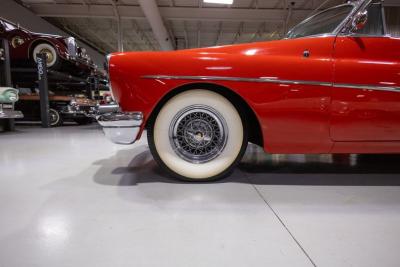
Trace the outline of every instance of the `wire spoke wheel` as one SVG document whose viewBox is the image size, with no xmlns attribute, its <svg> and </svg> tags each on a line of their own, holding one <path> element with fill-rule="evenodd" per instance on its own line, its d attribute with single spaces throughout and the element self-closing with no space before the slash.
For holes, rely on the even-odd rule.
<svg viewBox="0 0 400 267">
<path fill-rule="evenodd" d="M 205 163 L 217 157 L 225 147 L 228 136 L 228 129 L 225 121 L 221 114 L 213 108 L 203 105 L 194 105 L 186 108 L 177 114 L 171 123 L 169 133 L 171 145 L 178 156 L 187 161 L 193 163 Z"/>
</svg>

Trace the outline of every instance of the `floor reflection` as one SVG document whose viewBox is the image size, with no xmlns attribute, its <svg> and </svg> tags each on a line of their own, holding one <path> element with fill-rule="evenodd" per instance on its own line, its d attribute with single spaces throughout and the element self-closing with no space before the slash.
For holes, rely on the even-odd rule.
<svg viewBox="0 0 400 267">
<path fill-rule="evenodd" d="M 400 173 L 400 154 L 351 154 L 300 154 L 293 155 L 275 154 L 268 154 L 264 152 L 262 148 L 252 144 L 249 144 L 247 151 L 240 165 L 241 169 L 245 170 L 252 173 L 263 172 L 280 172 L 303 173 Z"/>
<path fill-rule="evenodd" d="M 385 155 L 379 154 L 360 155 L 356 154 L 336 154 L 306 155 L 302 154 L 296 155 L 273 155 L 265 153 L 260 147 L 249 144 L 248 149 L 239 167 L 243 171 L 249 176 L 252 183 L 259 184 L 284 185 L 334 185 L 363 186 L 367 185 L 372 186 L 396 186 L 400 185 L 400 154 Z"/>
<path fill-rule="evenodd" d="M 384 186 L 400 186 L 400 164 L 399 166 L 400 155 L 332 155 L 328 154 L 320 155 L 273 155 L 265 153 L 261 148 L 250 144 L 242 161 L 232 174 L 224 179 L 208 183 L 246 183 L 272 185 L 340 185 L 353 186 L 357 185 Z M 117 186 L 133 186 L 145 183 L 187 183 L 169 176 L 155 163 L 146 145 L 130 150 L 120 150 L 112 157 L 94 162 L 100 167 L 94 176 L 94 181 L 99 184 Z"/>
</svg>

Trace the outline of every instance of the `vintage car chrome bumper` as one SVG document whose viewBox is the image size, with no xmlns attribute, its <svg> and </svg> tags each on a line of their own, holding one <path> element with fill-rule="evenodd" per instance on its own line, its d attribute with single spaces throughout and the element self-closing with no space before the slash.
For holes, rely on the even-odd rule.
<svg viewBox="0 0 400 267">
<path fill-rule="evenodd" d="M 108 113 L 98 116 L 97 119 L 99 123 L 103 128 L 105 135 L 113 142 L 119 144 L 131 144 L 135 142 L 139 132 L 141 126 L 143 122 L 143 114 L 140 112 L 116 112 L 112 113 Z"/>
<path fill-rule="evenodd" d="M 0 109 L 0 119 L 15 119 L 22 118 L 24 117 L 22 112 L 21 111 L 17 111 L 10 109 Z"/>
</svg>

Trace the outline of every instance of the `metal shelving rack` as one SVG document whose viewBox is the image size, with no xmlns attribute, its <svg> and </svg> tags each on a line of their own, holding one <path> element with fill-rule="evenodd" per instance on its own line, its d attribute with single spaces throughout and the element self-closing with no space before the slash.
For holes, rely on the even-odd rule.
<svg viewBox="0 0 400 267">
<path fill-rule="evenodd" d="M 46 128 L 50 127 L 49 122 L 49 87 L 51 87 L 52 91 L 63 91 L 70 90 L 74 92 L 80 92 L 85 94 L 88 98 L 93 99 L 98 95 L 102 85 L 99 81 L 99 78 L 95 76 L 91 76 L 86 79 L 74 76 L 66 72 L 63 72 L 47 69 L 46 63 L 46 55 L 42 54 L 38 54 L 37 57 L 39 59 L 35 68 L 11 68 L 12 83 L 17 88 L 19 87 L 38 88 L 40 96 L 41 116 L 42 127 Z M 54 88 L 64 87 L 70 89 L 56 89 Z M 69 88 L 74 88 L 73 91 Z"/>
<path fill-rule="evenodd" d="M 11 67 L 8 40 L 0 38 L 0 85 L 3 86 L 19 88 L 23 87 L 32 88 L 38 88 L 39 90 L 41 113 L 41 117 L 42 127 L 50 127 L 49 120 L 49 86 L 54 91 L 62 91 L 69 90 L 72 92 L 79 92 L 85 94 L 88 98 L 98 100 L 100 90 L 108 90 L 101 78 L 97 75 L 90 76 L 86 79 L 72 75 L 66 71 L 58 71 L 47 69 L 46 63 L 46 55 L 42 54 L 38 54 L 39 59 L 35 67 Z M 14 130 L 14 120 L 7 120 L 9 124 L 5 126 L 9 130 Z"/>
</svg>

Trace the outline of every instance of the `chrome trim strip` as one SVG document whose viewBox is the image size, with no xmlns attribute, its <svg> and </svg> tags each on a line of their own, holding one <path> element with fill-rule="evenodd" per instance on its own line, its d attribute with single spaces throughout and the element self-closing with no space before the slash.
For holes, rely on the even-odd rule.
<svg viewBox="0 0 400 267">
<path fill-rule="evenodd" d="M 141 78 L 148 79 L 153 79 L 176 80 L 201 80 L 224 81 L 246 82 L 269 83 L 285 84 L 294 85 L 309 85 L 330 87 L 355 89 L 368 90 L 387 91 L 392 92 L 400 92 L 400 87 L 388 86 L 380 86 L 357 84 L 353 84 L 337 83 L 335 84 L 327 82 L 315 81 L 293 80 L 285 80 L 266 78 L 251 78 L 235 77 L 213 76 L 180 76 L 158 75 L 146 75 Z"/>
<path fill-rule="evenodd" d="M 141 77 L 147 79 L 160 79 L 175 80 L 179 79 L 186 80 L 202 80 L 225 81 L 247 82 L 268 83 L 278 83 L 283 84 L 304 85 L 311 85 L 328 86 L 332 86 L 332 83 L 326 82 L 313 81 L 293 80 L 283 80 L 267 78 L 251 78 L 235 77 L 213 76 L 180 76 L 158 75 L 147 75 Z"/>
<path fill-rule="evenodd" d="M 333 85 L 335 86 L 333 87 L 340 88 L 358 89 L 365 90 L 369 90 L 384 91 L 395 92 L 399 92 L 400 94 L 400 87 L 382 86 L 365 85 L 351 84 L 344 84 L 338 83 Z"/>
</svg>

